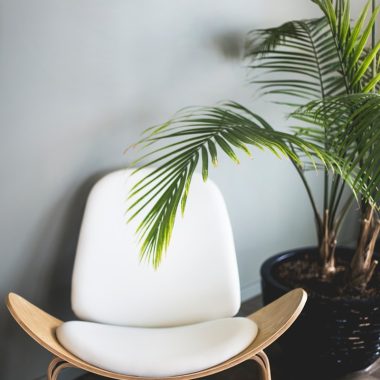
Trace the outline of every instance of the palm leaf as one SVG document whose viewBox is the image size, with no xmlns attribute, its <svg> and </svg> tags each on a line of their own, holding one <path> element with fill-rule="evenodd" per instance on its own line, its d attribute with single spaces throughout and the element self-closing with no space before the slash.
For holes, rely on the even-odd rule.
<svg viewBox="0 0 380 380">
<path fill-rule="evenodd" d="M 338 51 L 340 69 L 345 79 L 348 93 L 357 93 L 366 92 L 378 88 L 380 77 L 375 77 L 371 64 L 377 58 L 380 47 L 377 43 L 372 48 L 368 48 L 371 44 L 371 32 L 378 16 L 380 10 L 380 6 L 376 7 L 373 11 L 370 11 L 371 0 L 368 1 L 362 9 L 355 23 L 351 26 L 349 22 L 349 14 L 350 0 L 335 0 L 335 3 L 341 5 L 335 8 L 331 6 L 331 0 L 312 0 L 320 7 L 329 23 L 330 30 L 336 47 Z M 345 9 L 342 15 L 341 9 Z M 335 22 L 339 18 L 341 22 Z"/>
<path fill-rule="evenodd" d="M 209 169 L 209 161 L 216 165 L 218 154 L 226 154 L 233 162 L 238 162 L 237 150 L 251 155 L 248 145 L 261 149 L 268 150 L 277 156 L 285 156 L 300 165 L 301 161 L 293 149 L 295 145 L 314 162 L 323 162 L 332 167 L 337 167 L 337 162 L 332 156 L 326 153 L 319 146 L 294 135 L 274 130 L 264 119 L 237 103 L 228 103 L 218 107 L 195 109 L 183 112 L 169 122 L 152 130 L 139 142 L 140 146 L 160 146 L 144 155 L 144 163 L 136 171 L 155 165 L 154 169 L 133 187 L 130 197 L 131 204 L 128 209 L 130 220 L 143 211 L 144 216 L 138 228 L 138 232 L 141 245 L 141 257 L 150 260 L 156 268 L 159 265 L 170 241 L 178 208 L 184 212 L 192 176 L 199 162 L 202 170 L 203 178 L 207 180 Z M 141 163 L 140 158 L 136 162 Z"/>
<path fill-rule="evenodd" d="M 351 179 L 351 186 L 371 204 L 378 207 L 380 198 L 380 95 L 372 93 L 373 94 L 351 94 L 312 102 L 297 111 L 295 116 L 311 123 L 322 124 L 329 129 L 330 143 L 330 152 L 345 161 L 344 172 L 351 174 L 347 177 Z M 307 128 L 300 130 L 300 135 L 306 138 Z"/>
<path fill-rule="evenodd" d="M 339 59 L 334 41 L 330 32 L 328 21 L 324 17 L 319 19 L 292 21 L 275 28 L 257 30 L 250 33 L 247 45 L 247 56 L 251 61 L 250 68 L 255 70 L 260 69 L 260 78 L 268 75 L 268 79 L 255 80 L 252 82 L 258 84 L 265 94 L 285 94 L 304 99 L 303 103 L 314 99 L 341 94 L 345 92 L 344 82 L 342 76 L 339 72 Z"/>
</svg>

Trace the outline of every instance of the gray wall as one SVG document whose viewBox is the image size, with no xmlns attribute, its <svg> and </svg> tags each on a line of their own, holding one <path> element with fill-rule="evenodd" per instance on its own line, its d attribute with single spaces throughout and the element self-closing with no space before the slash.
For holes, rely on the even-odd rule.
<svg viewBox="0 0 380 380">
<path fill-rule="evenodd" d="M 92 184 L 103 173 L 127 165 L 135 154 L 123 155 L 124 149 L 136 140 L 144 128 L 165 120 L 182 106 L 204 104 L 211 105 L 222 99 L 233 99 L 251 106 L 254 98 L 254 90 L 246 84 L 246 72 L 236 55 L 244 35 L 250 28 L 274 25 L 288 19 L 314 16 L 319 13 L 309 0 L 206 0 L 156 1 L 138 0 L 0 0 L 0 44 L 1 148 L 0 295 L 2 300 L 10 290 L 18 292 L 62 318 L 69 318 L 70 273 L 85 199 Z M 258 266 L 266 257 L 281 250 L 314 243 L 315 239 L 311 211 L 299 180 L 288 162 L 275 159 L 270 154 L 256 152 L 254 160 L 243 159 L 239 167 L 223 160 L 211 176 L 221 187 L 229 208 L 236 240 L 243 296 L 247 298 L 258 290 Z M 42 372 L 49 356 L 17 328 L 2 305 L 0 309 L 0 379 L 33 379 Z M 281 114 L 268 102 L 257 99 L 254 108 L 280 128 L 286 126 Z M 315 186 L 320 186 L 320 178 L 314 177 Z M 16 355 L 22 358 L 22 365 L 18 365 Z"/>
</svg>

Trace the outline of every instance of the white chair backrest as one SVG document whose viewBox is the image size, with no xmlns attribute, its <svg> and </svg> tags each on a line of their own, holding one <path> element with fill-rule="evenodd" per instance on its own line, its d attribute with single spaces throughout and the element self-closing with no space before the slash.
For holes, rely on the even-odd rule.
<svg viewBox="0 0 380 380">
<path fill-rule="evenodd" d="M 79 318 L 85 320 L 118 325 L 153 327 L 183 325 L 235 315 L 240 305 L 240 296 L 238 272 L 232 231 L 224 200 L 218 188 L 209 179 L 205 184 L 199 174 L 194 174 L 189 195 L 184 218 L 178 215 L 174 229 L 171 244 L 159 268 L 155 271 L 151 264 L 139 259 L 139 248 L 135 231 L 139 220 L 127 224 L 126 212 L 128 192 L 135 183 L 150 171 L 145 169 L 131 177 L 132 169 L 113 172 L 101 179 L 93 188 L 88 199 L 82 223 L 73 273 L 72 290 L 72 308 Z"/>
</svg>

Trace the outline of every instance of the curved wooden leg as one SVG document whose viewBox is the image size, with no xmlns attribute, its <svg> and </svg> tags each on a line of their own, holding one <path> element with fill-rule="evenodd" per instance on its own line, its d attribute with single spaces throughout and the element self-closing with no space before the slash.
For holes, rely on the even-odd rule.
<svg viewBox="0 0 380 380">
<path fill-rule="evenodd" d="M 75 368 L 75 366 L 61 359 L 56 357 L 57 358 L 53 358 L 48 367 L 47 374 L 48 380 L 57 380 L 59 375 L 60 371 L 65 368 L 71 368 L 69 367 Z"/>
<path fill-rule="evenodd" d="M 270 363 L 268 358 L 264 351 L 262 351 L 257 354 L 257 356 L 259 356 L 261 358 L 265 365 L 267 373 L 268 380 L 271 380 L 271 374 Z"/>
<path fill-rule="evenodd" d="M 265 351 L 261 351 L 253 357 L 251 359 L 258 363 L 261 369 L 263 380 L 271 380 L 271 373 L 269 360 L 267 356 L 264 352 Z"/>
<path fill-rule="evenodd" d="M 59 364 L 63 362 L 61 358 L 56 357 L 52 359 L 49 365 L 47 370 L 47 374 L 48 380 L 51 380 L 55 370 Z"/>
</svg>

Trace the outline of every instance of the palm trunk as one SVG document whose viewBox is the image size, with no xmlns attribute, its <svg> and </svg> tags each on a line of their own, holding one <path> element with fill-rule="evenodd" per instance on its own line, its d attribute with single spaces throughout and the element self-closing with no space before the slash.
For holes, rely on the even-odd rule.
<svg viewBox="0 0 380 380">
<path fill-rule="evenodd" d="M 334 228 L 331 228 L 329 221 L 329 210 L 325 208 L 323 218 L 322 237 L 320 240 L 320 255 L 322 263 L 321 271 L 321 275 L 324 280 L 330 279 L 336 272 L 335 256 L 336 244 L 337 246 L 336 232 Z"/>
<path fill-rule="evenodd" d="M 380 221 L 376 215 L 373 207 L 367 205 L 361 223 L 360 231 L 357 243 L 357 247 L 353 258 L 351 262 L 348 284 L 351 287 L 359 290 L 363 290 L 367 286 L 373 275 L 375 269 L 379 261 L 373 259 L 375 244 L 380 232 Z"/>
</svg>

